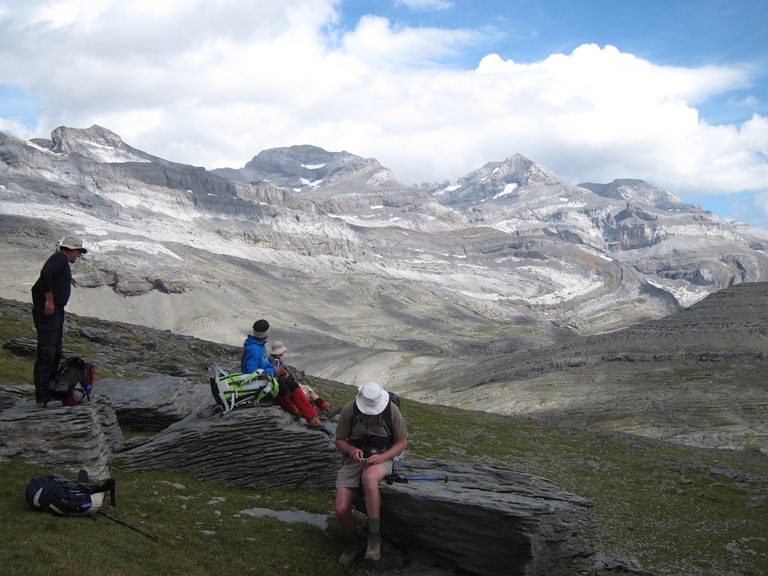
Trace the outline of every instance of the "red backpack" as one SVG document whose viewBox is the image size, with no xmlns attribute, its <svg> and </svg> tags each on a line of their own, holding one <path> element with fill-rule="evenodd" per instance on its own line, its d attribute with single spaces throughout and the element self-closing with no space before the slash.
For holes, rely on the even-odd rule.
<svg viewBox="0 0 768 576">
<path fill-rule="evenodd" d="M 95 368 L 93 364 L 78 357 L 73 357 L 64 360 L 59 367 L 56 378 L 51 384 L 51 400 L 58 400 L 69 406 L 77 405 L 86 399 L 90 400 L 90 396 L 95 382 Z"/>
</svg>

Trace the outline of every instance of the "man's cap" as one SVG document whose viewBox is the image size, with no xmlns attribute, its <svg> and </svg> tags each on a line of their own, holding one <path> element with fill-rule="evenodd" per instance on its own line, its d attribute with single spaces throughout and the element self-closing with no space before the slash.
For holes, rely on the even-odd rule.
<svg viewBox="0 0 768 576">
<path fill-rule="evenodd" d="M 270 326 L 268 321 L 264 319 L 260 319 L 253 323 L 253 334 L 254 338 L 260 339 L 264 339 L 268 337 L 269 331 Z"/>
<path fill-rule="evenodd" d="M 83 254 L 87 253 L 87 249 L 83 248 L 83 244 L 81 239 L 73 236 L 65 236 L 59 244 L 59 248 L 65 248 L 71 250 L 79 250 Z"/>
</svg>

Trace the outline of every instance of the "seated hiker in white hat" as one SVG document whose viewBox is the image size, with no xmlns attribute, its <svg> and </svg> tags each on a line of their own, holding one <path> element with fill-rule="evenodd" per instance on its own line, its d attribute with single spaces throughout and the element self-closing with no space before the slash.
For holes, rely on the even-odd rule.
<svg viewBox="0 0 768 576">
<path fill-rule="evenodd" d="M 381 497 L 378 483 L 393 472 L 393 459 L 402 453 L 407 446 L 407 433 L 406 424 L 397 405 L 390 401 L 390 394 L 373 381 L 359 387 L 355 400 L 346 404 L 341 411 L 336 429 L 336 446 L 344 455 L 341 466 L 337 475 L 335 510 L 338 521 L 348 540 L 347 546 L 339 559 L 340 564 L 348 566 L 354 562 L 362 547 L 352 510 L 354 502 L 361 487 L 364 491 L 365 508 L 368 516 L 368 534 L 365 560 L 379 560 L 381 547 L 380 526 Z"/>
<path fill-rule="evenodd" d="M 291 372 L 288 371 L 284 361 L 284 355 L 288 350 L 281 341 L 276 341 L 271 344 L 269 359 L 276 367 L 281 367 L 285 368 L 287 372 L 287 376 L 277 378 L 282 383 L 284 380 L 289 389 L 294 390 L 296 386 L 299 386 L 311 403 L 319 410 L 323 411 L 328 418 L 332 418 L 339 414 L 341 407 L 335 408 L 318 394 L 308 385 L 298 382 Z"/>
</svg>

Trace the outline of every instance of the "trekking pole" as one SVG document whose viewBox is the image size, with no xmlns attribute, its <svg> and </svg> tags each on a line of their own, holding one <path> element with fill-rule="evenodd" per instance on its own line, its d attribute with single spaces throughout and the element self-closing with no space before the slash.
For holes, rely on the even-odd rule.
<svg viewBox="0 0 768 576">
<path fill-rule="evenodd" d="M 148 533 L 142 530 L 123 521 L 112 516 L 101 510 L 99 510 L 99 513 L 116 522 L 117 523 L 127 527 L 142 534 L 155 541 L 160 541 L 159 537 Z"/>
<path fill-rule="evenodd" d="M 390 485 L 395 482 L 400 483 L 407 483 L 410 481 L 439 481 L 447 483 L 448 479 L 447 476 L 437 477 L 404 477 L 397 474 L 392 474 L 385 477 L 386 483 Z"/>
</svg>

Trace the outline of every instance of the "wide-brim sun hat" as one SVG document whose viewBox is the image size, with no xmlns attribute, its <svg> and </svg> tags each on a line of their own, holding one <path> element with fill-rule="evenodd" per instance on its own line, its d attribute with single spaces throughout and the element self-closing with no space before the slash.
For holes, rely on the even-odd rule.
<svg viewBox="0 0 768 576">
<path fill-rule="evenodd" d="M 287 349 L 281 341 L 276 341 L 271 344 L 270 351 L 272 355 L 281 355 L 285 353 Z"/>
<path fill-rule="evenodd" d="M 386 407 L 389 401 L 389 394 L 375 382 L 369 382 L 359 387 L 355 401 L 357 406 L 362 413 L 368 415 L 376 415 L 381 413 Z"/>
<path fill-rule="evenodd" d="M 83 248 L 83 244 L 81 239 L 73 236 L 65 236 L 59 244 L 59 248 L 65 248 L 71 250 L 78 250 L 83 254 L 87 253 L 87 249 Z"/>
</svg>

